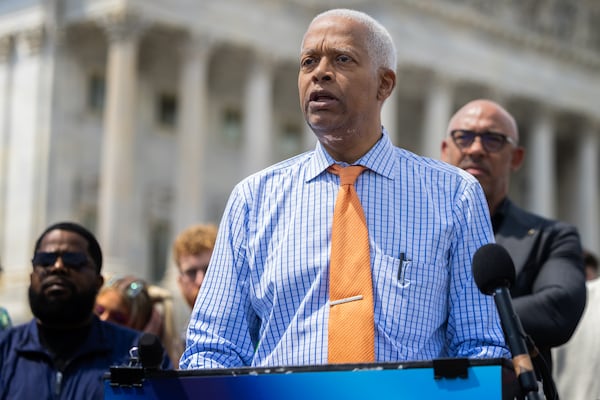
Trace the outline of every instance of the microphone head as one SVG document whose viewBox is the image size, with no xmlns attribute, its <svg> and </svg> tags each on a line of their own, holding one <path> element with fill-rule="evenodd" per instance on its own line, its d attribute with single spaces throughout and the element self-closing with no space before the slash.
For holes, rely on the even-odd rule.
<svg viewBox="0 0 600 400">
<path fill-rule="evenodd" d="M 143 368 L 154 369 L 159 369 L 163 358 L 164 349 L 160 340 L 156 335 L 149 333 L 143 333 L 139 339 L 138 346 L 138 353 L 140 362 Z"/>
<path fill-rule="evenodd" d="M 480 291 L 487 295 L 493 294 L 496 289 L 502 287 L 510 287 L 515 282 L 515 268 L 511 257 L 507 250 L 499 244 L 489 243 L 479 248 L 475 253 L 473 257 L 472 270 L 474 279 Z"/>
</svg>

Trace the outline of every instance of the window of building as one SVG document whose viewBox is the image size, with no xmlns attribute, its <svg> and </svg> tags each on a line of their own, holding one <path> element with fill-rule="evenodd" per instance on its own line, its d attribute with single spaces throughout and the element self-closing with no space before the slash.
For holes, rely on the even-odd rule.
<svg viewBox="0 0 600 400">
<path fill-rule="evenodd" d="M 166 93 L 159 93 L 157 100 L 157 109 L 156 114 L 158 123 L 163 127 L 172 128 L 176 126 L 177 121 L 178 105 L 177 98 L 174 94 Z"/>
<path fill-rule="evenodd" d="M 167 221 L 155 221 L 151 224 L 150 233 L 150 245 L 149 249 L 150 277 L 150 281 L 160 281 L 163 277 L 165 273 L 169 248 L 169 225 Z"/>
<path fill-rule="evenodd" d="M 88 80 L 88 86 L 87 103 L 89 110 L 96 112 L 102 112 L 104 107 L 105 97 L 105 77 L 100 74 L 92 74 Z"/>
</svg>

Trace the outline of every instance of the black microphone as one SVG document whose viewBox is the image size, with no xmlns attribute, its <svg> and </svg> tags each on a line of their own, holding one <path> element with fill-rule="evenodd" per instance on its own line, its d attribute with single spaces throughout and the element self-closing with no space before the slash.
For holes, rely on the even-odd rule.
<svg viewBox="0 0 600 400">
<path fill-rule="evenodd" d="M 526 337 L 521 322 L 514 309 L 509 289 L 515 280 L 515 269 L 513 261 L 506 249 L 498 244 L 490 243 L 479 248 L 474 254 L 472 267 L 474 279 L 480 291 L 484 294 L 493 296 L 500 318 L 505 338 L 513 357 L 513 366 L 521 388 L 527 399 L 534 400 L 541 399 L 538 390 L 538 384 L 535 372 L 528 351 L 525 339 Z"/>
<path fill-rule="evenodd" d="M 156 335 L 149 333 L 143 333 L 139 339 L 138 344 L 138 355 L 142 368 L 147 369 L 159 369 L 163 359 L 164 349 L 160 340 Z"/>
</svg>

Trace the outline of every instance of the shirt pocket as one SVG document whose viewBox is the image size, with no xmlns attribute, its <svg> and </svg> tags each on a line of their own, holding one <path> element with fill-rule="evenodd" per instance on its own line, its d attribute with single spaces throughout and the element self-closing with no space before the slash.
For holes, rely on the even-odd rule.
<svg viewBox="0 0 600 400">
<path fill-rule="evenodd" d="M 390 337 L 395 337 L 401 340 L 409 335 L 412 340 L 419 336 L 426 338 L 445 323 L 448 309 L 447 298 L 449 280 L 447 270 L 444 266 L 425 263 L 413 258 L 408 254 L 401 259 L 388 256 L 381 253 L 376 253 L 375 258 L 378 279 L 375 279 L 375 312 L 379 315 L 378 322 L 380 328 Z"/>
</svg>

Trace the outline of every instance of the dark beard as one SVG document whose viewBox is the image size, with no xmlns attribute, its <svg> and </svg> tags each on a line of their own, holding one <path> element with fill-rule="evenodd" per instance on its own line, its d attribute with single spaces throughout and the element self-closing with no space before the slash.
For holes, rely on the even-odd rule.
<svg viewBox="0 0 600 400">
<path fill-rule="evenodd" d="M 76 295 L 73 295 L 66 299 L 47 298 L 41 290 L 38 294 L 29 286 L 29 302 L 33 315 L 43 324 L 52 326 L 61 325 L 74 325 L 82 323 L 88 320 L 92 314 L 97 292 L 93 287 L 86 291 L 80 292 Z"/>
</svg>

